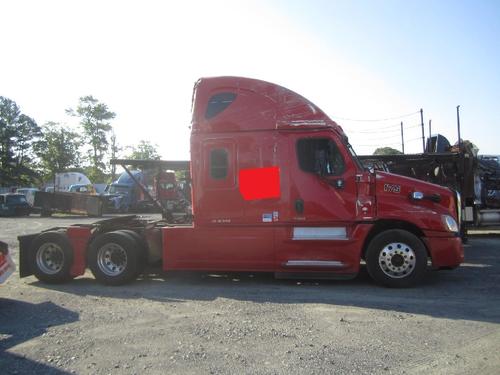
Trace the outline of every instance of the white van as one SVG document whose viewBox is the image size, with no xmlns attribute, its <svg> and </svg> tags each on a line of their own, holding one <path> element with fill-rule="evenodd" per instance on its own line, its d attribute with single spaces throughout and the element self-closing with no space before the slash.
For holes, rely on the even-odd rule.
<svg viewBox="0 0 500 375">
<path fill-rule="evenodd" d="M 82 173 L 76 172 L 65 172 L 63 173 L 57 173 L 55 180 L 55 191 L 69 191 L 70 185 L 90 185 L 92 184 L 88 177 Z"/>
</svg>

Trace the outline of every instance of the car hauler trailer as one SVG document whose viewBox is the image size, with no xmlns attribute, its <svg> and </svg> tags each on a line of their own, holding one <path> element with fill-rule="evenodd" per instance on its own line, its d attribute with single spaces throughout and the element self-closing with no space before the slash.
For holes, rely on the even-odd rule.
<svg viewBox="0 0 500 375">
<path fill-rule="evenodd" d="M 441 135 L 435 135 L 428 139 L 426 153 L 416 154 L 370 155 L 358 156 L 365 166 L 445 186 L 460 193 L 462 210 L 462 234 L 466 239 L 466 230 L 480 227 L 493 226 L 500 227 L 500 166 L 497 161 L 476 156 L 477 151 L 470 142 L 466 141 L 452 147 L 447 139 Z M 443 147 L 439 150 L 429 146 L 442 143 Z"/>
<path fill-rule="evenodd" d="M 237 77 L 199 79 L 194 88 L 191 131 L 191 163 L 193 222 L 187 225 L 177 225 L 164 221 L 151 222 L 133 216 L 106 220 L 90 225 L 75 225 L 20 237 L 20 273 L 22 277 L 34 273 L 39 279 L 50 282 L 60 282 L 82 274 L 88 266 L 97 279 L 108 284 L 122 284 L 135 278 L 146 262 L 161 259 L 163 270 L 254 271 L 273 272 L 279 277 L 352 278 L 359 272 L 361 260 L 365 261 L 369 274 L 379 283 L 394 287 L 413 286 L 424 277 L 430 259 L 434 269 L 455 269 L 463 260 L 463 249 L 459 234 L 459 197 L 450 189 L 406 177 L 365 170 L 351 148 L 342 129 L 311 102 L 287 89 L 267 82 Z"/>
<path fill-rule="evenodd" d="M 79 193 L 55 191 L 50 192 L 39 191 L 35 192 L 34 205 L 35 208 L 40 210 L 42 216 L 50 216 L 55 212 L 83 215 L 98 217 L 102 216 L 103 208 L 103 201 L 100 195 L 91 195 L 83 193 Z"/>
</svg>

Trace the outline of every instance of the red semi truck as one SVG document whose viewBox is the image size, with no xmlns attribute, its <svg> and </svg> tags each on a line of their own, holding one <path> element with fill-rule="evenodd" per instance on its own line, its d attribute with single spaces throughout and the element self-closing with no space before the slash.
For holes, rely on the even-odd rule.
<svg viewBox="0 0 500 375">
<path fill-rule="evenodd" d="M 133 216 L 109 219 L 90 225 L 75 225 L 20 237 L 20 273 L 22 277 L 33 274 L 42 281 L 59 282 L 81 275 L 88 266 L 98 281 L 114 286 L 134 279 L 147 261 L 161 260 L 163 270 L 257 271 L 276 273 L 276 277 L 351 278 L 356 276 L 363 260 L 372 279 L 386 286 L 403 287 L 415 285 L 424 277 L 430 259 L 433 269 L 454 269 L 463 261 L 463 248 L 459 234 L 460 216 L 460 195 L 447 188 L 402 176 L 364 169 L 354 153 L 342 128 L 311 102 L 286 88 L 258 80 L 234 77 L 202 78 L 195 84 L 192 111 L 191 160 L 193 224 L 174 225 L 165 221 L 149 221 Z"/>
</svg>

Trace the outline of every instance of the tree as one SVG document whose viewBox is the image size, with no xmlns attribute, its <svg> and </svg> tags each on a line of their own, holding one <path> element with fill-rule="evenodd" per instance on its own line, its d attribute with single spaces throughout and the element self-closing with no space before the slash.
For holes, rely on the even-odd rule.
<svg viewBox="0 0 500 375">
<path fill-rule="evenodd" d="M 33 183 L 37 176 L 33 166 L 34 156 L 33 147 L 37 140 L 41 135 L 41 130 L 34 120 L 29 116 L 22 114 L 18 105 L 13 100 L 0 96 L 0 183 L 3 185 L 21 185 Z"/>
<path fill-rule="evenodd" d="M 16 155 L 17 163 L 19 165 L 25 165 L 33 160 L 34 153 L 33 146 L 42 135 L 41 129 L 33 119 L 21 113 L 18 120 L 18 124 L 14 138 L 14 142 L 15 144 L 13 148 Z"/>
<path fill-rule="evenodd" d="M 115 113 L 110 111 L 106 104 L 100 102 L 92 96 L 80 97 L 78 106 L 74 109 L 69 109 L 65 111 L 70 115 L 79 118 L 83 133 L 83 141 L 89 145 L 90 149 L 87 154 L 87 159 L 92 167 L 88 177 L 93 181 L 98 181 L 103 180 L 105 168 L 104 159 L 108 149 L 108 133 L 113 129 L 109 121 L 115 118 Z"/>
<path fill-rule="evenodd" d="M 80 156 L 79 150 L 80 144 L 80 138 L 77 133 L 67 130 L 58 123 L 52 122 L 48 122 L 42 127 L 43 135 L 42 139 L 36 144 L 36 150 L 40 160 L 41 166 L 46 176 L 53 178 L 56 173 L 64 171 L 70 168 L 75 168 L 79 166 Z"/>
<path fill-rule="evenodd" d="M 157 151 L 158 144 L 152 145 L 149 141 L 141 140 L 137 146 L 128 146 L 133 152 L 126 158 L 130 159 L 143 160 L 160 160 L 161 158 Z"/>
<path fill-rule="evenodd" d="M 122 149 L 117 142 L 116 134 L 115 134 L 113 130 L 111 137 L 111 159 L 116 159 L 117 155 Z M 116 171 L 116 165 L 112 163 L 111 168 L 111 181 L 115 181 Z"/>
<path fill-rule="evenodd" d="M 17 104 L 13 101 L 4 97 L 0 97 L 0 181 L 3 186 L 13 185 L 14 154 L 12 148 L 13 139 L 15 131 L 15 125 L 20 114 L 20 110 Z"/>
<path fill-rule="evenodd" d="M 375 150 L 373 155 L 388 155 L 401 154 L 403 153 L 398 150 L 390 147 L 380 147 Z"/>
</svg>

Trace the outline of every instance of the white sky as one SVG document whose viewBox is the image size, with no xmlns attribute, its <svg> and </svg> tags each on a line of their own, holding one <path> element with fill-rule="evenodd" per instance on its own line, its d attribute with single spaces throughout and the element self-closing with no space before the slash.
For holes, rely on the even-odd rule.
<svg viewBox="0 0 500 375">
<path fill-rule="evenodd" d="M 143 139 L 158 145 L 162 159 L 189 159 L 189 131 L 192 88 L 197 79 L 204 76 L 235 75 L 262 79 L 279 84 L 297 92 L 315 103 L 333 118 L 337 116 L 359 119 L 386 118 L 417 111 L 423 106 L 411 92 L 402 92 L 392 79 L 371 68 L 368 61 L 355 61 L 315 28 L 299 21 L 296 15 L 286 13 L 286 3 L 267 1 L 40 1 L 0 1 L 1 11 L 0 94 L 16 101 L 24 113 L 34 118 L 40 125 L 50 120 L 76 126 L 73 119 L 65 115 L 65 108 L 76 107 L 79 97 L 92 94 L 118 115 L 112 123 L 121 146 L 136 144 Z M 388 145 L 399 149 L 399 133 L 361 133 L 375 126 L 384 128 L 398 124 L 400 120 L 378 123 L 339 121 L 359 154 L 371 154 L 376 147 Z M 456 139 L 454 107 L 448 107 L 445 112 L 434 111 L 432 118 L 453 143 Z M 406 142 L 406 152 L 420 152 L 422 143 L 418 140 Z M 421 136 L 419 127 L 405 130 L 405 140 Z M 314 1 L 304 1 L 304 12 L 318 12 Z M 417 115 L 403 119 L 409 127 L 418 124 L 421 119 Z M 494 146 L 488 146 L 481 153 L 495 153 Z M 428 117 L 426 112 L 426 136 Z"/>
</svg>

